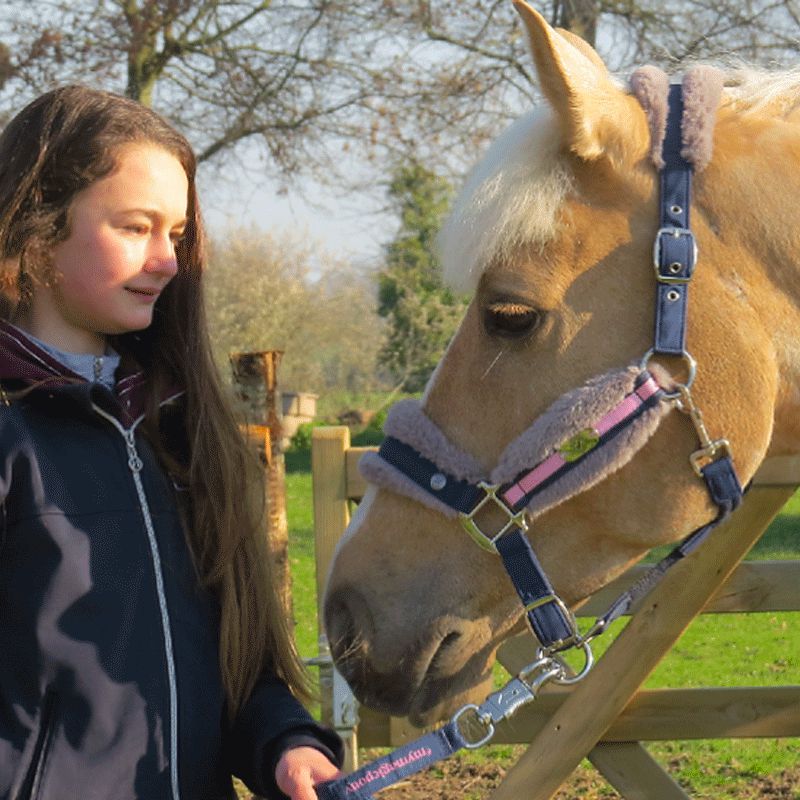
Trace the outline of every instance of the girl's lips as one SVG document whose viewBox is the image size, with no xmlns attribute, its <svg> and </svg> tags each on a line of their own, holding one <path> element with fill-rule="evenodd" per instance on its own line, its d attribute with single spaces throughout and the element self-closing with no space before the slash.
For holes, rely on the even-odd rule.
<svg viewBox="0 0 800 800">
<path fill-rule="evenodd" d="M 138 289 L 130 287 L 125 287 L 127 291 L 144 301 L 153 302 L 157 299 L 160 294 L 160 290 L 154 289 Z"/>
</svg>

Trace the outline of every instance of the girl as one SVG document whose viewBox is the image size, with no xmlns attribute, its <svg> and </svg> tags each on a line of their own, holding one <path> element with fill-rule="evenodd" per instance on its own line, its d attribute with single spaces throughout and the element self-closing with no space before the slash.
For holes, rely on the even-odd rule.
<svg viewBox="0 0 800 800">
<path fill-rule="evenodd" d="M 0 321 L 0 709 L 0 799 L 220 800 L 234 797 L 231 772 L 270 799 L 315 800 L 314 784 L 337 776 L 342 749 L 336 736 L 316 724 L 294 697 L 307 697 L 305 680 L 271 585 L 262 525 L 261 477 L 224 400 L 211 358 L 202 301 L 203 235 L 195 188 L 195 160 L 188 142 L 153 111 L 123 97 L 72 85 L 42 95 L 13 119 L 0 138 L 0 275 L 4 321 Z"/>
</svg>

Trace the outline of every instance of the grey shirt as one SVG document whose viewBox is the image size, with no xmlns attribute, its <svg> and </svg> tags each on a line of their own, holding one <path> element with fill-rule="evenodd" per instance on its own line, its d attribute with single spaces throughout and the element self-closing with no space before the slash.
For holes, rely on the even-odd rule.
<svg viewBox="0 0 800 800">
<path fill-rule="evenodd" d="M 108 346 L 105 354 L 101 356 L 90 354 L 76 354 L 63 351 L 27 333 L 29 338 L 70 370 L 85 378 L 89 382 L 99 383 L 113 390 L 115 383 L 115 374 L 120 362 L 120 355 Z"/>
</svg>

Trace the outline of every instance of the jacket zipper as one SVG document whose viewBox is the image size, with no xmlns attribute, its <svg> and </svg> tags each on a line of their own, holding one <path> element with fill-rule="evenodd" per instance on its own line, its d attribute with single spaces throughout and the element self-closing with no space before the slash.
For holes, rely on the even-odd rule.
<svg viewBox="0 0 800 800">
<path fill-rule="evenodd" d="M 17 797 L 18 800 L 33 800 L 41 793 L 44 769 L 51 746 L 55 727 L 56 692 L 51 688 L 47 688 L 41 704 L 39 729 L 28 773 Z"/>
<path fill-rule="evenodd" d="M 144 417 L 139 418 L 127 429 L 114 417 L 93 404 L 94 410 L 102 417 L 111 422 L 124 438 L 128 457 L 128 467 L 132 475 L 145 525 L 153 564 L 161 619 L 168 674 L 170 714 L 170 779 L 173 800 L 180 800 L 180 792 L 178 778 L 178 724 L 177 681 L 171 627 L 160 555 L 154 527 L 141 475 L 143 464 L 136 447 L 135 438 L 135 429 Z"/>
</svg>

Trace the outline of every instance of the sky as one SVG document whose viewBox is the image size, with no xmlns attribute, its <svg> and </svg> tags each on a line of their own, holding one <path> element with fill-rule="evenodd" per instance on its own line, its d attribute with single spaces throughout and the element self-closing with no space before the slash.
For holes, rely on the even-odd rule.
<svg viewBox="0 0 800 800">
<path fill-rule="evenodd" d="M 210 234 L 220 233 L 232 226 L 254 226 L 276 234 L 289 233 L 307 238 L 322 250 L 347 259 L 360 266 L 376 266 L 380 260 L 383 246 L 394 237 L 398 223 L 397 219 L 376 210 L 376 198 L 350 191 L 345 197 L 331 188 L 306 180 L 283 192 L 279 183 L 265 174 L 235 175 L 227 177 L 203 171 L 202 166 L 199 175 L 199 191 L 204 215 Z"/>
</svg>

